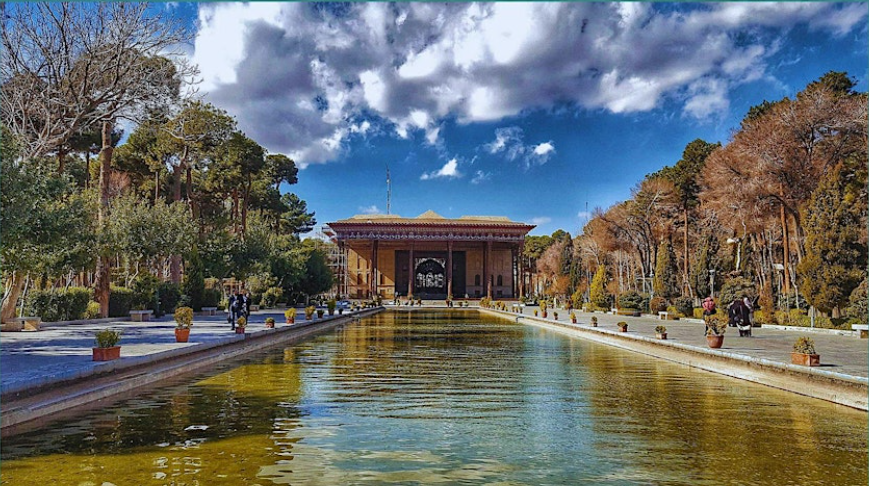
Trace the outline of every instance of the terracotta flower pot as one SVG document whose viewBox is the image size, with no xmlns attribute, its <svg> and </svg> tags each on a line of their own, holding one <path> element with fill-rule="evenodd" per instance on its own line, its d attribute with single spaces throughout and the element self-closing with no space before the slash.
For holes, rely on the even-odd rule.
<svg viewBox="0 0 869 487">
<path fill-rule="evenodd" d="M 572 318 L 572 323 L 575 324 L 577 323 L 577 319 L 576 318 Z"/>
<path fill-rule="evenodd" d="M 237 326 L 235 330 L 235 333 L 238 334 L 245 334 L 245 327 L 239 327 Z"/>
<path fill-rule="evenodd" d="M 176 343 L 187 343 L 189 338 L 190 332 L 190 328 L 176 328 L 175 333 Z"/>
<path fill-rule="evenodd" d="M 717 349 L 722 347 L 724 339 L 724 335 L 707 335 L 706 337 L 709 348 Z"/>
<path fill-rule="evenodd" d="M 620 325 L 619 328 L 620 332 L 626 333 L 628 330 L 628 326 L 626 325 Z"/>
<path fill-rule="evenodd" d="M 286 324 L 294 324 L 295 318 L 294 316 L 291 316 L 286 318 Z"/>
<path fill-rule="evenodd" d="M 92 348 L 93 354 L 93 361 L 108 361 L 118 359 L 120 358 L 120 346 L 114 346 L 116 347 L 104 348 L 98 348 L 96 347 Z"/>
<path fill-rule="evenodd" d="M 547 311 L 543 311 L 542 314 L 542 316 L 544 319 L 548 317 L 548 313 Z"/>
<path fill-rule="evenodd" d="M 275 323 L 273 322 L 266 322 L 265 324 L 266 328 L 275 328 Z"/>
<path fill-rule="evenodd" d="M 660 340 L 667 340 L 667 333 L 656 333 L 656 338 Z"/>
<path fill-rule="evenodd" d="M 819 354 L 807 354 L 795 352 L 791 353 L 792 364 L 808 366 L 820 366 Z"/>
</svg>

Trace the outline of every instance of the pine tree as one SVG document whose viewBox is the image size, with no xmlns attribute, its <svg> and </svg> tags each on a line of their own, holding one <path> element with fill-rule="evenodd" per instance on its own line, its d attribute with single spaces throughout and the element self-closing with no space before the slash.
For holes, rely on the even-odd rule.
<svg viewBox="0 0 869 487">
<path fill-rule="evenodd" d="M 861 184 L 853 184 L 854 177 L 864 175 L 866 171 L 859 171 L 859 164 L 854 158 L 837 165 L 823 176 L 803 210 L 803 220 L 806 233 L 805 248 L 806 254 L 803 260 L 797 267 L 802 283 L 801 290 L 809 303 L 823 312 L 830 312 L 848 303 L 848 298 L 864 277 L 867 263 L 867 245 L 865 233 L 866 192 L 858 189 L 866 186 L 865 175 Z"/>
<path fill-rule="evenodd" d="M 653 290 L 656 296 L 660 296 L 669 299 L 673 298 L 679 294 L 677 280 L 678 278 L 674 251 L 669 241 L 665 242 L 659 246 L 656 258 L 655 274 L 652 282 Z"/>
<path fill-rule="evenodd" d="M 590 291 L 590 300 L 592 304 L 599 308 L 603 308 L 605 309 L 609 307 L 609 297 L 606 291 L 606 266 L 602 264 L 598 266 L 598 267 L 592 280 Z"/>
</svg>

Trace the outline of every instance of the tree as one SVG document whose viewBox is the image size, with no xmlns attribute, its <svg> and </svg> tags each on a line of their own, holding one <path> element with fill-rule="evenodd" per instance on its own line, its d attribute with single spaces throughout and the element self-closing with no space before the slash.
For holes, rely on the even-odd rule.
<svg viewBox="0 0 869 487">
<path fill-rule="evenodd" d="M 866 187 L 866 179 L 849 186 L 849 182 L 855 177 L 857 165 L 866 164 L 852 157 L 847 164 L 841 163 L 823 176 L 803 211 L 803 220 L 806 231 L 806 255 L 796 268 L 801 276 L 801 290 L 808 303 L 826 313 L 834 312 L 834 318 L 839 316 L 838 308 L 847 305 L 849 296 L 865 276 L 867 261 L 866 220 L 867 203 L 865 191 L 858 190 Z"/>
<path fill-rule="evenodd" d="M 604 309 L 608 308 L 610 303 L 608 294 L 606 291 L 606 283 L 607 279 L 606 266 L 602 264 L 598 266 L 591 283 L 590 292 L 590 300 L 592 304 L 598 308 Z"/>
<path fill-rule="evenodd" d="M 316 295 L 329 290 L 332 286 L 334 282 L 334 275 L 328 264 L 327 257 L 324 252 L 317 247 L 318 244 L 311 239 L 307 239 L 301 243 L 300 253 L 304 256 L 305 266 L 305 273 L 300 282 L 298 290 L 308 297 Z"/>
<path fill-rule="evenodd" d="M 674 253 L 671 244 L 666 240 L 658 249 L 656 260 L 655 273 L 653 277 L 652 284 L 655 295 L 670 299 L 679 295 L 677 283 L 677 272 Z"/>
<path fill-rule="evenodd" d="M 696 139 L 688 144 L 683 152 L 682 157 L 674 166 L 664 168 L 656 174 L 670 181 L 674 187 L 674 196 L 678 203 L 682 212 L 683 222 L 683 289 L 686 295 L 690 295 L 692 291 L 689 277 L 690 273 L 689 256 L 689 212 L 699 204 L 699 198 L 700 186 L 698 182 L 698 176 L 702 171 L 706 160 L 713 151 L 720 147 L 720 143 L 713 144 L 706 142 L 701 139 Z"/>
<path fill-rule="evenodd" d="M 0 60 L 0 71 L 3 93 L 0 97 L 2 120 L 21 143 L 23 158 L 36 157 L 63 147 L 75 133 L 100 126 L 102 137 L 98 223 L 104 223 L 108 207 L 114 124 L 118 119 L 141 120 L 149 113 L 164 107 L 178 96 L 182 78 L 193 73 L 183 65 L 183 55 L 170 60 L 166 54 L 191 37 L 181 23 L 152 12 L 145 3 L 42 3 L 3 4 L 3 23 L 0 32 L 5 54 Z M 106 256 L 97 256 L 97 296 L 103 317 L 108 316 L 110 265 Z"/>
<path fill-rule="evenodd" d="M 74 188 L 67 175 L 60 175 L 35 161 L 17 160 L 5 132 L 2 138 L 2 150 L 0 154 L 0 227 L 3 233 L 0 242 L 0 264 L 5 282 L 0 319 L 5 320 L 14 316 L 16 304 L 23 289 L 28 273 L 45 273 L 53 276 L 85 266 L 91 257 L 91 250 L 95 244 L 94 225 L 94 207 L 84 196 L 74 193 Z"/>
</svg>

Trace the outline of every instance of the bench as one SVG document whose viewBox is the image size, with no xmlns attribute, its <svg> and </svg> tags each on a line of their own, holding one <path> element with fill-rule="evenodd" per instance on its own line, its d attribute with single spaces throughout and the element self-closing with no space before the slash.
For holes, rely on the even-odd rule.
<svg viewBox="0 0 869 487">
<path fill-rule="evenodd" d="M 260 306 L 258 305 L 252 305 L 250 306 L 250 310 L 251 312 L 255 311 L 259 311 L 260 310 Z"/>
<path fill-rule="evenodd" d="M 669 318 L 669 312 L 665 311 L 659 311 L 658 314 L 659 319 L 662 320 L 668 320 Z"/>
<path fill-rule="evenodd" d="M 202 311 L 204 315 L 208 316 L 212 316 L 216 315 L 217 307 L 202 307 Z"/>
<path fill-rule="evenodd" d="M 869 337 L 869 324 L 852 324 L 851 328 L 854 330 L 859 330 L 860 332 L 860 338 L 865 338 Z"/>
<path fill-rule="evenodd" d="M 153 312 L 152 310 L 130 310 L 131 321 L 135 321 L 144 322 L 150 321 L 152 316 Z"/>
<path fill-rule="evenodd" d="M 16 317 L 11 319 L 2 325 L 2 331 L 40 331 L 41 317 Z"/>
</svg>

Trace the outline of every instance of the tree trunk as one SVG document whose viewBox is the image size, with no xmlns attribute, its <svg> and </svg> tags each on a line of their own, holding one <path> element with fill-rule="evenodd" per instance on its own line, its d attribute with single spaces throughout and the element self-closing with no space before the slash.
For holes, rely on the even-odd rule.
<svg viewBox="0 0 869 487">
<path fill-rule="evenodd" d="M 113 128 L 113 121 L 103 121 L 102 128 L 102 147 L 100 155 L 100 168 L 99 183 L 100 203 L 98 213 L 98 223 L 102 226 L 108 217 L 109 195 L 109 182 L 113 150 L 111 137 Z M 110 278 L 111 266 L 109 259 L 101 255 L 97 259 L 97 271 L 95 296 L 100 305 L 100 317 L 108 317 L 109 311 Z"/>
<path fill-rule="evenodd" d="M 62 148 L 58 150 L 58 174 L 63 174 L 65 170 L 65 161 L 66 151 Z"/>
<path fill-rule="evenodd" d="M 23 289 L 24 284 L 26 280 L 26 276 L 20 272 L 13 272 L 11 281 L 8 285 L 7 289 L 7 293 L 0 309 L 0 322 L 5 322 L 10 319 L 15 317 L 15 307 Z"/>
<path fill-rule="evenodd" d="M 177 255 L 172 255 L 170 259 L 170 280 L 175 284 L 181 284 L 181 256 Z M 181 179 L 183 175 L 182 172 L 183 170 L 180 164 L 173 167 L 173 173 L 174 177 L 173 184 L 173 201 L 177 202 L 181 200 Z"/>
<path fill-rule="evenodd" d="M 789 295 L 790 287 L 789 251 L 789 234 L 784 204 L 783 201 L 780 205 L 780 214 L 783 236 L 783 247 L 784 285 L 784 293 Z M 781 192 L 779 196 L 784 196 Z"/>
<path fill-rule="evenodd" d="M 691 289 L 689 275 L 690 277 L 689 264 L 688 237 L 688 210 L 687 206 L 683 206 L 684 224 L 683 241 L 684 261 L 684 270 L 683 274 L 684 278 L 684 286 L 683 291 L 689 296 L 694 297 Z"/>
<path fill-rule="evenodd" d="M 154 203 L 156 204 L 159 198 L 159 191 L 160 179 L 159 177 L 160 173 L 158 169 L 156 172 L 155 170 L 155 186 L 154 199 Z"/>
</svg>

